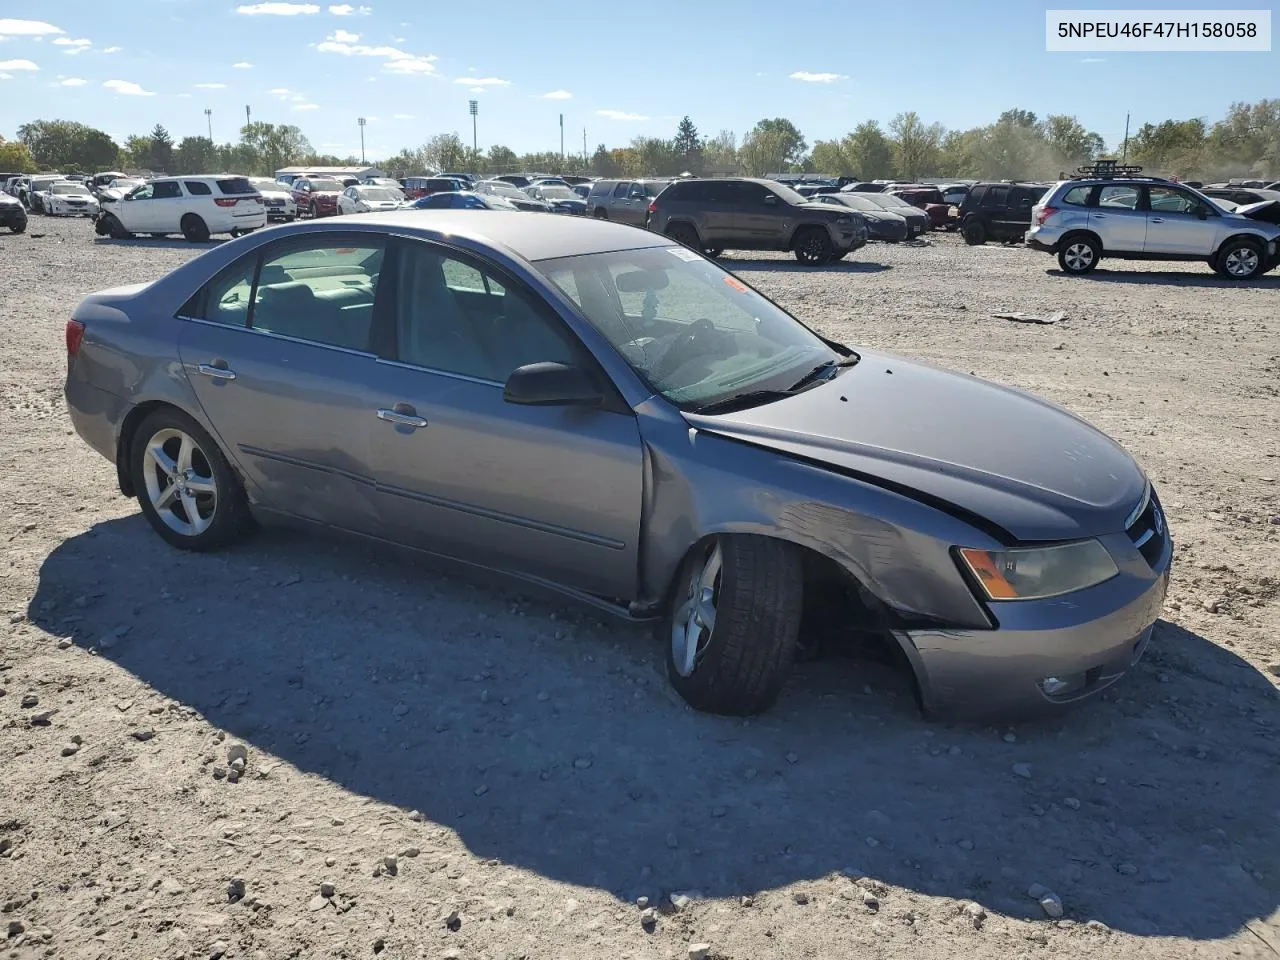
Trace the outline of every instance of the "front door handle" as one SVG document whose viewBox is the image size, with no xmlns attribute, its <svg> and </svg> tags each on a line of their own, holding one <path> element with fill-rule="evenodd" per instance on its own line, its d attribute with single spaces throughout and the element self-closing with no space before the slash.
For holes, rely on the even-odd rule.
<svg viewBox="0 0 1280 960">
<path fill-rule="evenodd" d="M 200 374 L 221 380 L 232 380 L 236 379 L 236 373 L 223 365 L 209 364 L 200 364 L 197 369 Z"/>
<path fill-rule="evenodd" d="M 1103 219 L 1107 218 L 1107 214 L 1103 213 L 1096 213 L 1092 215 L 1098 219 Z"/>
<path fill-rule="evenodd" d="M 1152 217 L 1154 218 L 1150 218 L 1148 222 L 1155 223 L 1163 223 L 1165 222 L 1164 218 Z"/>
<path fill-rule="evenodd" d="M 419 416 L 409 407 L 407 411 L 382 408 L 377 410 L 377 418 L 401 426 L 406 426 L 412 428 L 420 428 L 428 426 L 428 421 L 424 418 Z"/>
</svg>

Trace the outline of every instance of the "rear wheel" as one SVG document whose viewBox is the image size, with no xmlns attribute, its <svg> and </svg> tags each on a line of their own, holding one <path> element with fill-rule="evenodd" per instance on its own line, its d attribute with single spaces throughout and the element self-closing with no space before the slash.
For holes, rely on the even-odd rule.
<svg viewBox="0 0 1280 960">
<path fill-rule="evenodd" d="M 183 236 L 188 242 L 207 242 L 211 236 L 205 220 L 194 214 L 187 214 L 182 217 L 180 225 Z"/>
<path fill-rule="evenodd" d="M 1101 247 L 1096 239 L 1083 235 L 1066 238 L 1061 244 L 1058 255 L 1059 262 L 1063 271 L 1070 274 L 1081 275 L 1093 271 L 1101 257 Z"/>
<path fill-rule="evenodd" d="M 144 516 L 161 537 L 177 548 L 202 552 L 223 547 L 244 536 L 252 523 L 243 486 L 214 441 L 194 420 L 172 407 L 154 412 L 142 422 L 132 440 L 129 460 L 133 483 Z"/>
<path fill-rule="evenodd" d="M 689 223 L 677 223 L 668 226 L 666 234 L 669 238 L 685 246 L 696 250 L 700 250 L 699 238 L 696 229 Z"/>
<path fill-rule="evenodd" d="M 801 263 L 808 265 L 821 265 L 830 261 L 835 252 L 829 236 L 825 229 L 818 227 L 808 227 L 801 231 L 795 241 L 793 249 L 796 259 Z"/>
<path fill-rule="evenodd" d="M 962 233 L 965 243 L 969 245 L 981 245 L 985 243 L 987 238 L 987 232 L 985 227 L 980 220 L 973 218 L 969 218 L 962 224 Z"/>
<path fill-rule="evenodd" d="M 1229 242 L 1222 247 L 1215 261 L 1215 269 L 1223 277 L 1233 280 L 1244 280 L 1253 278 L 1263 271 L 1263 256 L 1261 246 L 1252 241 L 1243 239 Z"/>
<path fill-rule="evenodd" d="M 762 712 L 774 703 L 789 675 L 795 654 L 802 613 L 802 572 L 800 556 L 791 544 L 757 535 L 726 535 L 713 538 L 690 553 L 679 572 L 665 623 L 668 677 L 679 694 L 697 710 L 730 715 L 747 715 Z"/>
</svg>

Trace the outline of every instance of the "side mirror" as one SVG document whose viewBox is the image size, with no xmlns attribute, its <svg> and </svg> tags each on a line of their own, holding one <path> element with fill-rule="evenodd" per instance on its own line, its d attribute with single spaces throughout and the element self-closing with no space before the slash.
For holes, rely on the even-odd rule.
<svg viewBox="0 0 1280 960">
<path fill-rule="evenodd" d="M 506 402 L 527 405 L 552 406 L 597 406 L 604 400 L 603 395 L 585 371 L 578 367 L 556 362 L 539 362 L 522 366 L 512 371 L 506 382 L 503 395 Z"/>
<path fill-rule="evenodd" d="M 777 197 L 773 194 L 767 194 L 763 200 L 764 205 L 769 206 L 777 206 Z"/>
</svg>

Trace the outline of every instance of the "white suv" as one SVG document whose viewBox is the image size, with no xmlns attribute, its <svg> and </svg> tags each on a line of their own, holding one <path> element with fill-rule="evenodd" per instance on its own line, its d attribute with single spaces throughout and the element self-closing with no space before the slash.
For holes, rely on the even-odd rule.
<svg viewBox="0 0 1280 960">
<path fill-rule="evenodd" d="M 227 233 L 234 237 L 265 226 L 267 221 L 267 210 L 263 198 L 246 177 L 229 175 L 157 178 L 144 183 L 118 199 L 104 197 L 96 228 L 99 235 L 109 235 L 115 239 L 126 239 L 139 232 L 158 237 L 180 232 L 190 242 L 206 242 L 212 234 Z"/>
</svg>

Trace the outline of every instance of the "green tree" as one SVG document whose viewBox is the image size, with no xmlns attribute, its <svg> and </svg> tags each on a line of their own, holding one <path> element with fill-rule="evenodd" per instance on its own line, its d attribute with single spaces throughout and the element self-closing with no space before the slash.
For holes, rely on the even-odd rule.
<svg viewBox="0 0 1280 960">
<path fill-rule="evenodd" d="M 702 141 L 697 129 L 690 117 L 686 114 L 679 123 L 672 145 L 674 155 L 682 169 L 680 172 L 688 171 L 697 174 L 702 172 L 703 150 Z"/>
<path fill-rule="evenodd" d="M 422 156 L 426 167 L 431 168 L 439 172 L 457 171 L 464 161 L 468 150 L 457 133 L 435 134 L 422 146 Z"/>
<path fill-rule="evenodd" d="M 488 171 L 496 174 L 516 172 L 519 159 L 518 155 L 509 147 L 494 144 L 487 150 L 486 161 Z"/>
<path fill-rule="evenodd" d="M 869 120 L 861 123 L 841 140 L 841 150 L 853 173 L 865 179 L 881 179 L 893 176 L 894 156 L 894 145 L 885 135 L 876 121 Z"/>
<path fill-rule="evenodd" d="M 1101 155 L 1106 147 L 1100 135 L 1086 130 L 1076 117 L 1050 114 L 1039 123 L 1039 130 L 1046 144 L 1059 162 L 1060 172 L 1069 172 Z"/>
<path fill-rule="evenodd" d="M 1146 123 L 1129 139 L 1126 159 L 1143 166 L 1152 174 L 1179 174 L 1186 177 L 1189 170 L 1199 170 L 1205 166 L 1210 153 L 1216 154 L 1216 160 L 1230 168 L 1237 158 L 1247 167 L 1252 158 L 1246 158 L 1231 145 L 1219 144 L 1219 149 L 1211 152 L 1207 139 L 1206 123 L 1197 118 L 1183 121 L 1166 120 L 1158 124 Z"/>
<path fill-rule="evenodd" d="M 171 168 L 172 172 L 183 174 L 196 174 L 221 172 L 217 147 L 209 138 L 198 136 L 185 137 L 175 148 Z"/>
<path fill-rule="evenodd" d="M 998 118 L 997 123 L 1004 123 L 1008 125 L 1028 129 L 1034 129 L 1037 125 L 1037 115 L 1033 112 L 1017 108 L 1013 108 L 1003 112 Z"/>
<path fill-rule="evenodd" d="M 591 157 L 589 169 L 598 176 L 607 178 L 619 176 L 622 172 L 620 167 L 605 144 L 599 144 Z"/>
<path fill-rule="evenodd" d="M 810 156 L 809 164 L 815 172 L 820 173 L 840 175 L 849 175 L 854 172 L 854 168 L 845 154 L 840 142 L 834 141 L 815 141 Z"/>
<path fill-rule="evenodd" d="M 46 121 L 41 120 L 21 125 L 17 131 L 18 140 L 26 146 L 34 162 L 43 169 L 66 169 L 95 170 L 107 169 L 119 163 L 119 147 L 105 132 L 78 122 L 59 120 Z"/>
<path fill-rule="evenodd" d="M 149 135 L 151 143 L 150 161 L 147 165 L 152 169 L 170 172 L 173 162 L 174 141 L 166 128 L 157 123 Z"/>
<path fill-rule="evenodd" d="M 784 118 L 761 119 L 744 139 L 738 156 L 749 175 L 762 176 L 776 172 L 786 172 L 803 164 L 807 148 L 805 139 L 791 121 Z"/>
<path fill-rule="evenodd" d="M 717 135 L 704 141 L 703 146 L 703 171 L 709 173 L 723 175 L 739 172 L 739 164 L 736 134 L 730 130 L 721 130 Z"/>
<path fill-rule="evenodd" d="M 310 143 L 297 126 L 259 122 L 252 122 L 241 127 L 241 145 L 247 148 L 253 160 L 251 169 L 246 171 L 262 175 L 274 175 L 275 171 L 286 166 L 296 165 L 313 156 L 314 151 Z"/>
<path fill-rule="evenodd" d="M 22 174 L 38 172 L 39 168 L 33 159 L 28 148 L 24 143 L 17 141 L 9 142 L 0 137 L 0 170 L 4 170 Z"/>
<path fill-rule="evenodd" d="M 898 174 L 911 181 L 936 171 L 941 157 L 941 145 L 945 130 L 939 123 L 925 124 L 913 110 L 896 115 L 890 125 L 895 147 L 895 157 Z"/>
</svg>

